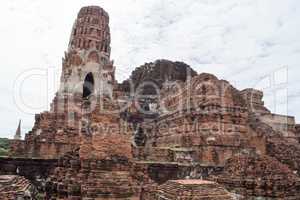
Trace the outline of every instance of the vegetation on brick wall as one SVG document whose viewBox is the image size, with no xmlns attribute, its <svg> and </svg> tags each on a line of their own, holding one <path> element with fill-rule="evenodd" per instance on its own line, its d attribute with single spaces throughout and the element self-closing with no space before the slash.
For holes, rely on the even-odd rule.
<svg viewBox="0 0 300 200">
<path fill-rule="evenodd" d="M 9 148 L 9 140 L 6 138 L 0 138 L 0 156 L 6 156 L 8 154 Z"/>
</svg>

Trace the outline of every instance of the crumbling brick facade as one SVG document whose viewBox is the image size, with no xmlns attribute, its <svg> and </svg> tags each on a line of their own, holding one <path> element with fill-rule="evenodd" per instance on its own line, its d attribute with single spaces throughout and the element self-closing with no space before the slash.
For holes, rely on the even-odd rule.
<svg viewBox="0 0 300 200">
<path fill-rule="evenodd" d="M 297 199 L 300 193 L 299 182 L 299 162 L 300 154 L 299 135 L 300 129 L 293 117 L 273 114 L 264 105 L 262 92 L 254 89 L 247 89 L 240 91 L 227 82 L 207 73 L 198 74 L 183 63 L 162 60 L 139 67 L 132 74 L 129 79 L 119 85 L 115 79 L 115 68 L 110 58 L 110 34 L 108 14 L 101 7 L 89 6 L 81 9 L 74 24 L 68 49 L 63 60 L 61 82 L 60 88 L 51 105 L 51 110 L 37 115 L 33 129 L 26 136 L 24 141 L 16 140 L 11 141 L 11 156 L 34 157 L 45 159 L 59 158 L 58 166 L 48 178 L 46 187 L 47 198 L 92 199 L 173 199 L 232 199 L 231 195 L 222 186 L 238 196 L 248 198 L 284 198 Z M 157 87 L 147 85 L 137 92 L 137 88 L 146 82 L 157 83 Z M 208 179 L 217 183 L 202 181 Z"/>
</svg>

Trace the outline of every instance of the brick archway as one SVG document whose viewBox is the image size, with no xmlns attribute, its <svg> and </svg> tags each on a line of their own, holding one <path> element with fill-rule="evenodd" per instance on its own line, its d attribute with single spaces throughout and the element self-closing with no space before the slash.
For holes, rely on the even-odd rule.
<svg viewBox="0 0 300 200">
<path fill-rule="evenodd" d="M 94 91 L 94 78 L 92 73 L 91 72 L 87 74 L 84 80 L 83 87 L 83 98 L 88 98 Z"/>
</svg>

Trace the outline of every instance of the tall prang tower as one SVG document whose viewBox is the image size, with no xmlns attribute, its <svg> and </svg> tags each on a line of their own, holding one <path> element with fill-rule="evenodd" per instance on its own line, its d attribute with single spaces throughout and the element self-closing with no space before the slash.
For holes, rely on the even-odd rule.
<svg viewBox="0 0 300 200">
<path fill-rule="evenodd" d="M 25 141 L 17 141 L 12 147 L 12 151 L 17 155 L 32 157 L 52 158 L 56 158 L 76 149 L 80 148 L 81 152 L 81 156 L 86 158 L 92 156 L 91 149 L 96 149 L 101 145 L 103 150 L 111 147 L 114 145 L 107 145 L 104 149 L 103 146 L 110 143 L 106 141 L 117 141 L 113 138 L 121 138 L 120 134 L 124 134 L 122 128 L 125 121 L 120 118 L 119 107 L 118 101 L 113 99 L 113 90 L 117 84 L 115 80 L 115 70 L 113 63 L 110 59 L 110 39 L 109 16 L 101 7 L 95 6 L 82 7 L 79 13 L 72 29 L 68 48 L 62 61 L 62 72 L 60 82 L 60 87 L 55 96 L 51 105 L 50 110 L 36 115 L 35 118 L 35 123 L 31 131 L 26 134 Z M 126 144 L 126 150 L 121 152 L 130 152 L 128 143 L 129 139 L 125 135 L 122 144 Z M 104 155 L 96 151 L 94 155 Z M 102 144 L 103 140 L 107 143 Z M 100 129 L 107 126 L 108 128 Z"/>
<path fill-rule="evenodd" d="M 73 94 L 82 95 L 83 98 L 87 98 L 91 95 L 100 96 L 112 96 L 113 87 L 115 80 L 113 63 L 110 59 L 110 54 L 111 50 L 110 45 L 110 39 L 109 17 L 106 11 L 97 6 L 88 6 L 81 9 L 74 24 L 71 35 L 68 49 L 63 60 L 61 83 L 59 93 L 63 94 Z"/>
</svg>

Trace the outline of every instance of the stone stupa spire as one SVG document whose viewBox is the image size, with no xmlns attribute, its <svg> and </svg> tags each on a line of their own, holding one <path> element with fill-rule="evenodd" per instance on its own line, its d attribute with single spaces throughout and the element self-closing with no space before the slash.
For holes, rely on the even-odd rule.
<svg viewBox="0 0 300 200">
<path fill-rule="evenodd" d="M 16 140 L 21 140 L 21 120 L 19 120 L 19 123 L 17 128 L 16 131 L 14 138 Z"/>
</svg>

